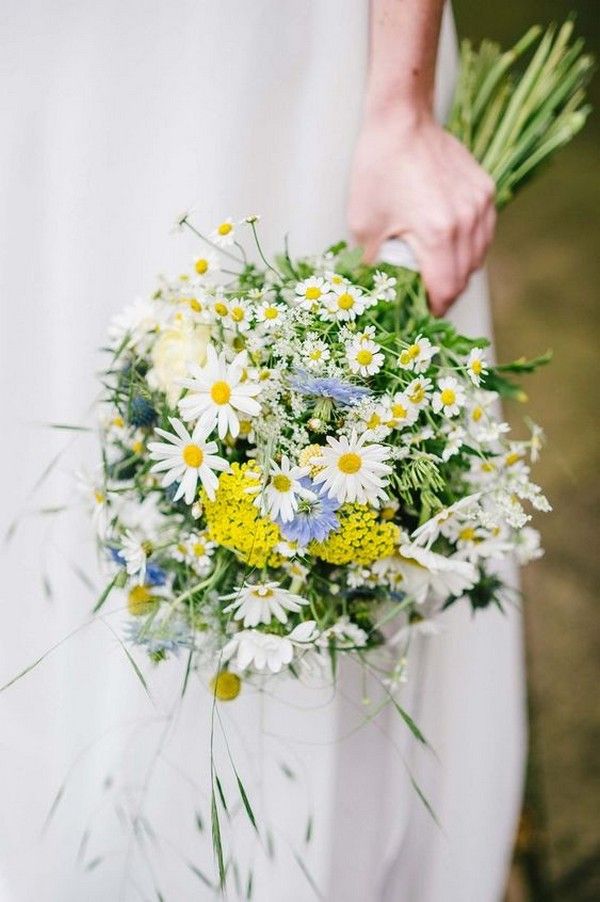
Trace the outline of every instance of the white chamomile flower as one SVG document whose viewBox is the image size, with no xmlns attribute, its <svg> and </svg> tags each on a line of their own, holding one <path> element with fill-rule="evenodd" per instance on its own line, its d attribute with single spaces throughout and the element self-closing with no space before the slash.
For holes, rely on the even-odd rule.
<svg viewBox="0 0 600 902">
<path fill-rule="evenodd" d="M 221 597 L 222 601 L 231 601 L 231 604 L 224 608 L 224 613 L 234 612 L 234 620 L 243 620 L 243 627 L 254 627 L 260 624 L 269 624 L 273 616 L 281 623 L 287 623 L 287 611 L 298 613 L 308 600 L 281 587 L 276 581 L 256 584 L 245 584 L 240 587 L 236 587 L 232 593 Z"/>
<path fill-rule="evenodd" d="M 321 317 L 327 320 L 348 321 L 352 321 L 366 309 L 368 299 L 357 286 L 341 284 L 332 286 L 332 293 L 327 300 L 326 306 L 321 312 Z"/>
<path fill-rule="evenodd" d="M 146 547 L 142 541 L 134 535 L 131 531 L 127 530 L 123 537 L 120 551 L 126 563 L 126 571 L 128 575 L 133 576 L 138 575 L 138 580 L 140 585 L 144 584 L 145 580 L 147 561 L 147 554 Z"/>
<path fill-rule="evenodd" d="M 212 565 L 212 556 L 217 546 L 216 543 L 210 540 L 206 532 L 200 532 L 190 534 L 181 539 L 172 551 L 172 555 L 174 559 L 189 564 L 198 575 L 204 575 L 211 571 Z"/>
<path fill-rule="evenodd" d="M 396 278 L 388 276 L 385 272 L 376 271 L 373 280 L 373 295 L 378 301 L 383 300 L 389 301 L 394 300 L 396 293 L 396 286 L 397 282 Z"/>
<path fill-rule="evenodd" d="M 231 246 L 235 240 L 235 226 L 233 220 L 229 218 L 218 224 L 209 236 L 212 241 L 220 247 L 224 247 Z"/>
<path fill-rule="evenodd" d="M 138 298 L 111 319 L 108 332 L 111 347 L 116 348 L 126 344 L 137 348 L 147 339 L 148 335 L 156 330 L 164 318 L 164 313 L 157 302 Z"/>
<path fill-rule="evenodd" d="M 256 318 L 259 323 L 264 323 L 270 326 L 280 323 L 285 310 L 284 306 L 274 301 L 266 300 L 259 305 L 256 311 Z"/>
<path fill-rule="evenodd" d="M 432 408 L 434 412 L 439 414 L 441 412 L 447 417 L 452 417 L 458 415 L 466 400 L 464 389 L 455 377 L 449 376 L 443 378 L 438 381 L 438 390 L 433 394 L 432 401 Z"/>
<path fill-rule="evenodd" d="M 399 365 L 402 369 L 414 372 L 418 374 L 423 373 L 429 366 L 431 360 L 440 349 L 436 346 L 432 345 L 429 339 L 418 335 L 412 343 L 400 353 L 398 361 Z"/>
<path fill-rule="evenodd" d="M 487 374 L 488 370 L 483 350 L 479 348 L 473 348 L 470 353 L 467 362 L 467 371 L 470 379 L 473 384 L 478 387 L 481 382 L 481 378 Z"/>
<path fill-rule="evenodd" d="M 325 276 L 327 280 L 331 286 L 341 286 L 347 284 L 348 280 L 343 276 L 339 274 L 334 271 L 326 271 Z"/>
<path fill-rule="evenodd" d="M 249 329 L 253 319 L 254 314 L 251 306 L 248 301 L 238 298 L 233 298 L 229 300 L 227 321 L 234 325 L 240 332 L 244 332 Z"/>
<path fill-rule="evenodd" d="M 433 384 L 431 379 L 420 376 L 410 382 L 404 393 L 410 402 L 419 410 L 428 405 L 430 400 Z"/>
<path fill-rule="evenodd" d="M 413 532 L 411 538 L 416 544 L 431 546 L 441 533 L 446 534 L 444 531 L 450 523 L 454 523 L 459 515 L 464 519 L 468 515 L 474 515 L 481 493 L 477 492 L 464 497 L 453 504 L 442 509 Z"/>
<path fill-rule="evenodd" d="M 419 410 L 417 406 L 411 402 L 406 393 L 397 393 L 390 399 L 386 399 L 387 403 L 388 416 L 387 423 L 392 429 L 403 429 L 414 424 L 419 415 Z"/>
<path fill-rule="evenodd" d="M 240 420 L 239 413 L 252 417 L 257 416 L 260 412 L 260 404 L 255 399 L 261 390 L 261 385 L 248 378 L 244 381 L 247 359 L 247 352 L 240 352 L 231 363 L 227 363 L 225 352 L 217 353 L 213 345 L 208 345 L 206 350 L 207 358 L 203 368 L 196 364 L 190 365 L 191 379 L 183 380 L 183 385 L 190 390 L 178 403 L 181 414 L 185 420 L 196 420 L 210 431 L 217 425 L 219 437 L 223 440 L 228 432 L 235 439 L 240 432 Z"/>
<path fill-rule="evenodd" d="M 465 430 L 459 426 L 448 431 L 446 435 L 445 445 L 441 455 L 443 461 L 446 462 L 452 457 L 457 454 L 463 445 L 466 434 Z"/>
<path fill-rule="evenodd" d="M 270 471 L 269 480 L 265 488 L 260 491 L 260 495 L 255 499 L 255 503 L 274 520 L 278 518 L 285 523 L 290 522 L 298 508 L 299 499 L 315 500 L 315 494 L 302 486 L 300 480 L 309 474 L 310 467 L 292 466 L 288 457 L 284 455 L 279 465 L 272 460 Z"/>
<path fill-rule="evenodd" d="M 307 339 L 304 344 L 302 350 L 302 358 L 307 368 L 314 370 L 321 368 L 323 364 L 329 360 L 331 355 L 329 347 L 322 339 Z"/>
<path fill-rule="evenodd" d="M 439 601 L 446 601 L 449 596 L 460 596 L 477 583 L 477 569 L 472 563 L 436 553 L 414 544 L 401 545 L 399 552 L 405 566 L 405 576 L 407 584 L 412 589 L 407 593 L 413 595 L 416 604 L 425 602 L 431 594 Z"/>
<path fill-rule="evenodd" d="M 299 302 L 303 308 L 310 310 L 316 309 L 323 303 L 330 293 L 331 286 L 324 278 L 313 276 L 298 283 L 295 288 L 295 293 Z"/>
<path fill-rule="evenodd" d="M 219 263 L 217 255 L 211 252 L 207 252 L 195 258 L 193 266 L 195 274 L 202 279 L 215 274 L 219 271 Z"/>
<path fill-rule="evenodd" d="M 368 444 L 368 431 L 358 438 L 354 431 L 350 437 L 342 436 L 338 439 L 327 436 L 328 447 L 323 448 L 321 454 L 313 458 L 314 465 L 323 467 L 313 478 L 316 483 L 323 483 L 330 497 L 335 497 L 340 503 L 353 502 L 378 506 L 379 500 L 385 500 L 387 496 L 383 487 L 385 479 L 393 470 L 385 461 L 390 457 L 390 449 L 375 443 Z"/>
<path fill-rule="evenodd" d="M 353 341 L 347 346 L 346 355 L 351 372 L 364 377 L 373 375 L 379 372 L 384 361 L 384 356 L 380 350 L 380 346 L 369 338 L 364 340 L 360 339 Z"/>
<path fill-rule="evenodd" d="M 358 412 L 359 416 L 359 426 L 363 431 L 368 430 L 371 434 L 371 439 L 378 440 L 390 434 L 391 430 L 389 422 L 389 410 L 386 404 L 382 402 L 372 403 L 361 405 Z"/>
<path fill-rule="evenodd" d="M 223 289 L 221 288 L 217 290 L 215 296 L 211 300 L 209 306 L 210 311 L 216 320 L 225 320 L 230 314 L 230 302 L 224 295 Z"/>
<path fill-rule="evenodd" d="M 541 546 L 540 535 L 538 531 L 530 527 L 524 527 L 515 535 L 515 553 L 519 564 L 523 566 L 534 560 L 541 558 L 544 552 Z"/>
<path fill-rule="evenodd" d="M 199 479 L 211 500 L 219 481 L 214 471 L 226 471 L 230 467 L 226 460 L 216 455 L 218 448 L 216 441 L 205 441 L 212 427 L 199 420 L 190 434 L 181 421 L 176 418 L 169 418 L 174 434 L 158 428 L 154 430 L 167 441 L 163 442 L 152 442 L 148 445 L 151 459 L 157 461 L 151 468 L 151 472 L 165 472 L 160 483 L 165 488 L 175 482 L 180 483 L 172 500 L 176 501 L 183 497 L 187 504 L 193 504 Z"/>
<path fill-rule="evenodd" d="M 241 631 L 234 636 L 223 649 L 222 658 L 226 662 L 231 660 L 240 671 L 244 671 L 252 665 L 257 672 L 268 670 L 273 673 L 278 673 L 285 666 L 291 663 L 294 657 L 295 648 L 305 646 L 313 642 L 318 635 L 314 621 L 304 621 L 296 626 L 288 636 L 280 636 L 266 633 L 253 629 Z"/>
</svg>

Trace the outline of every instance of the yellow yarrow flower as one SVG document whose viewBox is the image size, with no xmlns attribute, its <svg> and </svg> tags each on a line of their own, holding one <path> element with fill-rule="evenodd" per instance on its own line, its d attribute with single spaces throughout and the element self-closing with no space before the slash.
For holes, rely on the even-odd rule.
<svg viewBox="0 0 600 902">
<path fill-rule="evenodd" d="M 207 523 L 207 530 L 211 540 L 236 552 L 242 560 L 253 566 L 262 567 L 266 565 L 277 566 L 281 561 L 280 555 L 274 553 L 275 546 L 282 540 L 278 526 L 267 518 L 260 515 L 259 509 L 254 503 L 255 495 L 247 491 L 257 485 L 260 475 L 258 465 L 253 461 L 241 465 L 236 463 L 231 465 L 231 472 L 220 474 L 218 487 L 213 501 L 209 500 L 203 490 L 201 496 Z"/>
<path fill-rule="evenodd" d="M 340 526 L 323 542 L 313 542 L 309 547 L 309 552 L 317 557 L 330 563 L 342 565 L 352 563 L 366 565 L 390 555 L 394 552 L 399 535 L 399 528 L 393 523 L 380 521 L 378 512 L 367 505 L 353 503 L 343 505 L 338 512 Z"/>
</svg>

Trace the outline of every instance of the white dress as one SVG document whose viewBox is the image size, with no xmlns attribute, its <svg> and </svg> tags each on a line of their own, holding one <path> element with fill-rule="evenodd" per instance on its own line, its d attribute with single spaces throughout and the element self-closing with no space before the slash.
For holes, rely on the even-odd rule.
<svg viewBox="0 0 600 902">
<path fill-rule="evenodd" d="M 344 235 L 348 170 L 359 123 L 367 53 L 368 0 L 18 0 L 7 0 L 0 11 L 0 357 L 2 394 L 2 517 L 7 527 L 17 511 L 25 512 L 3 558 L 0 585 L 0 682 L 6 680 L 85 620 L 95 597 L 86 582 L 100 583 L 86 523 L 77 512 L 35 518 L 34 508 L 78 501 L 68 473 L 78 460 L 93 467 L 93 446 L 85 436 L 43 428 L 42 424 L 83 422 L 96 390 L 92 379 L 109 316 L 136 295 L 150 290 L 157 272 L 180 272 L 197 248 L 191 237 L 168 233 L 178 213 L 194 205 L 198 222 L 210 226 L 224 217 L 260 213 L 265 247 L 274 251 L 288 231 L 292 253 L 316 251 Z M 396 714 L 388 709 L 375 723 L 364 724 L 363 688 L 356 674 L 346 673 L 336 702 L 329 691 L 290 685 L 260 694 L 246 688 L 237 701 L 220 707 L 235 762 L 257 813 L 263 841 L 257 841 L 242 809 L 217 725 L 217 761 L 232 819 L 222 815 L 224 841 L 239 863 L 239 892 L 231 872 L 228 899 L 244 898 L 250 866 L 257 902 L 323 900 L 334 902 L 496 902 L 502 895 L 520 798 L 525 741 L 521 631 L 518 612 L 472 614 L 458 607 L 445 615 L 444 633 L 414 642 L 404 702 L 437 753 L 419 749 Z M 109 627 L 98 624 L 78 632 L 0 699 L 1 899 L 22 902 L 213 899 L 214 893 L 189 864 L 214 880 L 207 795 L 209 694 L 196 678 L 179 708 L 183 663 L 175 660 L 149 672 L 152 705 Z M 485 279 L 478 275 L 452 315 L 474 335 L 489 331 Z M 455 42 L 450 16 L 445 18 L 439 66 L 438 109 L 446 108 L 455 72 Z M 428 798 L 441 825 L 436 825 L 410 783 L 410 771 Z M 34 485 L 47 463 L 70 442 L 44 484 Z M 118 633 L 119 614 L 106 618 Z M 56 795 L 50 823 L 41 829 Z"/>
</svg>

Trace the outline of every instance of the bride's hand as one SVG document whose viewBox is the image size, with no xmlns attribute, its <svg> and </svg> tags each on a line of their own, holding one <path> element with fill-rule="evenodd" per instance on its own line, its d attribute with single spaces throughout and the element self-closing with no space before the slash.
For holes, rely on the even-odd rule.
<svg viewBox="0 0 600 902">
<path fill-rule="evenodd" d="M 410 245 L 418 262 L 429 295 L 431 311 L 442 316 L 465 287 L 472 272 L 481 266 L 494 234 L 496 218 L 493 181 L 465 148 L 429 115 L 402 117 L 396 113 L 393 118 L 389 115 L 367 116 L 357 145 L 350 188 L 349 226 L 355 240 L 363 247 L 366 262 L 375 262 L 381 243 L 392 237 L 400 237 Z"/>
</svg>

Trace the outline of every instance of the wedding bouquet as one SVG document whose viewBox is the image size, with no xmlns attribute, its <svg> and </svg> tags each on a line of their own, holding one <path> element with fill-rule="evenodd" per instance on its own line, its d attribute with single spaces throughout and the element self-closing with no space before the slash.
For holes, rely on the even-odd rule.
<svg viewBox="0 0 600 902">
<path fill-rule="evenodd" d="M 99 542 L 114 571 L 96 607 L 116 588 L 127 593 L 129 642 L 144 648 L 155 662 L 185 649 L 188 668 L 202 668 L 211 675 L 215 699 L 236 698 L 244 679 L 285 671 L 295 676 L 329 669 L 334 678 L 340 654 L 358 659 L 390 689 L 402 678 L 406 647 L 413 629 L 430 629 L 438 612 L 461 599 L 476 608 L 504 604 L 507 591 L 496 571 L 497 562 L 511 555 L 522 564 L 541 555 L 538 533 L 529 525 L 531 510 L 551 509 L 529 472 L 542 444 L 542 431 L 532 423 L 527 439 L 514 439 L 497 403 L 500 397 L 525 398 L 510 375 L 531 372 L 548 357 L 498 366 L 487 356 L 488 341 L 459 335 L 449 323 L 429 316 L 423 285 L 415 273 L 383 263 L 371 268 L 361 263 L 361 252 L 340 243 L 313 257 L 293 261 L 287 252 L 268 262 L 260 246 L 255 215 L 238 224 L 226 218 L 204 239 L 187 214 L 178 223 L 203 238 L 203 249 L 184 276 L 160 281 L 153 296 L 129 306 L 111 325 L 101 413 L 102 470 L 93 488 Z M 476 53 L 464 44 L 462 73 L 449 126 L 496 179 L 499 205 L 505 203 L 547 156 L 571 138 L 584 122 L 583 86 L 591 65 L 577 41 L 570 46 L 571 22 L 559 31 L 532 29 L 513 50 L 503 54 L 488 42 Z M 514 77 L 515 61 L 535 42 L 539 44 L 524 75 Z M 258 264 L 248 259 L 239 228 L 253 237 Z"/>
</svg>

